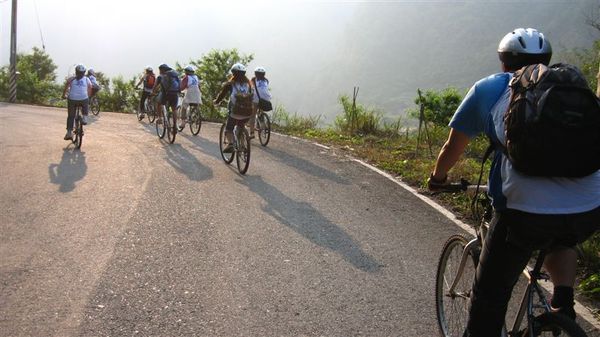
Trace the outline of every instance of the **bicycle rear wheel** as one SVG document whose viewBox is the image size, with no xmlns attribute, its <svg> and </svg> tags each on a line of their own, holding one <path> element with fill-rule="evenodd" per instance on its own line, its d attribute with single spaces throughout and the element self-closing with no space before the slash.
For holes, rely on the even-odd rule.
<svg viewBox="0 0 600 337">
<path fill-rule="evenodd" d="M 165 114 L 164 109 L 163 107 L 163 111 L 158 113 L 161 113 L 162 117 L 158 120 L 157 120 L 155 124 L 157 135 L 160 139 L 163 139 L 165 135 L 167 128 L 168 122 L 166 112 Z"/>
<path fill-rule="evenodd" d="M 435 293 L 436 299 L 436 307 L 438 323 L 441 334 L 445 337 L 461 337 L 465 330 L 468 318 L 472 285 L 476 269 L 477 262 L 479 257 L 473 255 L 479 255 L 472 249 L 469 251 L 463 272 L 459 275 L 459 268 L 463 253 L 465 247 L 469 241 L 462 235 L 457 234 L 450 237 L 444 245 L 438 264 Z M 460 277 L 459 282 L 451 293 L 450 288 L 456 277 Z"/>
<path fill-rule="evenodd" d="M 271 124 L 269 116 L 265 113 L 263 111 L 256 119 L 258 127 L 258 132 L 259 140 L 262 146 L 267 146 L 270 140 Z"/>
<path fill-rule="evenodd" d="M 533 334 L 529 333 L 528 329 L 526 329 L 520 333 L 519 337 L 554 337 L 558 336 L 563 337 L 587 337 L 587 335 L 583 329 L 574 321 L 562 314 L 550 312 L 546 312 L 534 318 L 533 325 Z"/>
<path fill-rule="evenodd" d="M 189 125 L 191 133 L 195 136 L 199 134 L 201 128 L 202 122 L 200 110 L 197 106 L 192 106 L 190 110 L 190 121 Z"/>
<path fill-rule="evenodd" d="M 156 117 L 156 111 L 154 103 L 148 100 L 147 98 L 146 103 L 146 112 L 148 119 L 149 123 L 153 123 L 155 121 Z"/>
<path fill-rule="evenodd" d="M 168 122 L 166 123 L 167 133 L 168 139 L 170 144 L 174 143 L 177 132 L 177 127 L 176 122 L 177 122 L 175 113 L 169 109 L 166 120 Z"/>
<path fill-rule="evenodd" d="M 91 101 L 90 108 L 90 109 L 93 114 L 93 115 L 98 116 L 100 111 L 100 109 L 99 102 L 97 97 L 93 97 Z"/>
<path fill-rule="evenodd" d="M 220 151 L 222 158 L 226 164 L 230 164 L 233 160 L 234 158 L 234 154 L 233 152 L 229 153 L 225 153 L 223 152 L 224 148 L 228 145 L 227 142 L 225 135 L 225 124 L 222 124 L 219 135 L 219 145 Z"/>
<path fill-rule="evenodd" d="M 238 132 L 239 132 L 237 139 L 236 160 L 238 170 L 242 175 L 246 173 L 248 169 L 250 161 L 251 146 L 250 141 L 249 134 L 245 128 L 241 128 Z"/>
</svg>

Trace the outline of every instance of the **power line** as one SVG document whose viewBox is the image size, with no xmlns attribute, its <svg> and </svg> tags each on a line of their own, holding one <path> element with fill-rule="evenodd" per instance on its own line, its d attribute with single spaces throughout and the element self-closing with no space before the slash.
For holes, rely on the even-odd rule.
<svg viewBox="0 0 600 337">
<path fill-rule="evenodd" d="M 35 11 L 37 19 L 38 26 L 40 34 L 42 45 L 43 50 L 45 51 L 45 45 L 42 31 L 40 22 L 38 9 L 37 6 L 37 1 L 35 0 L 33 0 Z"/>
</svg>

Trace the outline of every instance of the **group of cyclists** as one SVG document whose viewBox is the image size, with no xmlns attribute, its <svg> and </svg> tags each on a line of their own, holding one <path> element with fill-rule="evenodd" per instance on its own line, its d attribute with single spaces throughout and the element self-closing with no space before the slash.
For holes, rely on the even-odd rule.
<svg viewBox="0 0 600 337">
<path fill-rule="evenodd" d="M 504 151 L 496 151 L 489 177 L 489 193 L 493 203 L 495 215 L 482 250 L 472 290 L 470 314 L 464 337 L 500 337 L 512 289 L 534 250 L 542 248 L 549 249 L 546 259 L 546 267 L 554 284 L 554 290 L 551 305 L 557 311 L 571 318 L 575 318 L 573 290 L 577 255 L 573 247 L 600 229 L 600 170 L 590 175 L 577 178 L 549 177 L 534 177 L 522 174 L 513 168 Z M 483 133 L 500 145 L 505 139 L 503 117 L 509 103 L 511 90 L 509 84 L 514 72 L 525 66 L 539 63 L 548 65 L 553 54 L 550 44 L 544 35 L 536 30 L 519 28 L 507 34 L 500 42 L 498 51 L 502 72 L 485 78 L 475 83 L 458 108 L 450 123 L 450 134 L 439 155 L 434 169 L 427 182 L 431 190 L 443 188 L 447 183 L 449 171 L 457 162 L 472 138 Z M 183 111 L 191 104 L 202 104 L 200 82 L 193 66 L 185 66 L 183 78 L 166 63 L 159 66 L 159 77 L 155 76 L 151 67 L 145 68 L 145 74 L 137 84 L 144 84 L 139 108 L 143 113 L 146 99 L 154 98 L 158 112 L 167 104 L 176 112 L 180 91 L 186 91 L 182 103 Z M 252 95 L 255 112 L 260 98 L 270 101 L 269 82 L 265 76 L 265 69 L 261 67 L 255 69 L 253 80 L 246 78 L 246 67 L 238 62 L 231 69 L 231 75 L 212 103 L 216 105 L 229 98 L 226 128 L 229 146 L 223 152 L 232 152 L 231 139 L 234 126 L 247 124 L 251 117 L 237 112 L 234 108 L 240 95 Z M 69 116 L 65 139 L 69 139 L 72 126 L 72 105 L 79 103 L 83 105 L 84 121 L 87 115 L 87 100 L 92 91 L 92 77 L 84 77 L 85 66 L 76 67 L 76 76 L 68 80 L 65 90 L 69 87 Z M 254 125 L 250 123 L 252 138 Z"/>
</svg>

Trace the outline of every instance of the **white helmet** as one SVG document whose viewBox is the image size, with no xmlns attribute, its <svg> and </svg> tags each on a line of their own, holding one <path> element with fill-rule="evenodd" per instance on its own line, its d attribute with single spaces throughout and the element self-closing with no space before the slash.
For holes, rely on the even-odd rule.
<svg viewBox="0 0 600 337">
<path fill-rule="evenodd" d="M 256 73 L 260 73 L 265 74 L 266 72 L 265 68 L 261 66 L 257 67 L 256 67 L 254 71 Z"/>
<path fill-rule="evenodd" d="M 504 36 L 500 42 L 498 48 L 499 59 L 508 66 L 512 68 L 519 68 L 531 64 L 541 63 L 548 64 L 552 55 L 552 47 L 543 34 L 532 28 L 519 28 Z"/>
<path fill-rule="evenodd" d="M 187 73 L 193 73 L 195 72 L 195 68 L 191 65 L 189 65 L 185 67 L 184 70 Z"/>
<path fill-rule="evenodd" d="M 239 63 L 237 63 L 232 66 L 231 71 L 232 73 L 237 72 L 241 72 L 245 73 L 246 72 L 246 68 L 243 64 Z"/>
<path fill-rule="evenodd" d="M 88 75 L 95 75 L 94 69 L 93 68 L 89 68 L 87 71 Z"/>
<path fill-rule="evenodd" d="M 86 69 L 84 65 L 80 64 L 78 64 L 75 68 L 76 73 L 85 73 Z"/>
<path fill-rule="evenodd" d="M 153 68 L 151 66 L 147 66 L 145 69 L 146 72 L 153 72 Z"/>
</svg>

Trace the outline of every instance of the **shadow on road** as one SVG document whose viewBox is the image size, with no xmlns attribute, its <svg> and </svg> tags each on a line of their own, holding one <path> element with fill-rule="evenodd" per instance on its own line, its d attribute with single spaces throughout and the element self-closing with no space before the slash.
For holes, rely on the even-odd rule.
<svg viewBox="0 0 600 337">
<path fill-rule="evenodd" d="M 281 163 L 319 178 L 327 179 L 339 184 L 349 185 L 348 181 L 342 178 L 337 174 L 319 166 L 309 161 L 293 155 L 287 152 L 275 149 L 271 147 L 262 148 L 264 153 L 269 155 Z"/>
<path fill-rule="evenodd" d="M 51 183 L 59 185 L 59 191 L 65 193 L 73 191 L 75 188 L 75 183 L 80 180 L 86 175 L 87 169 L 87 165 L 85 161 L 85 153 L 70 146 L 63 149 L 63 155 L 59 164 L 50 164 L 48 168 L 50 181 Z"/>
<path fill-rule="evenodd" d="M 213 175 L 212 169 L 199 162 L 196 157 L 192 155 L 189 151 L 182 147 L 181 144 L 173 143 L 175 144 L 165 144 L 164 146 L 167 156 L 167 162 L 177 170 L 187 176 L 190 180 L 199 181 L 211 179 Z"/>
<path fill-rule="evenodd" d="M 236 182 L 246 186 L 253 192 L 263 198 L 267 205 L 263 206 L 263 210 L 288 227 L 317 245 L 339 254 L 348 262 L 360 270 L 371 273 L 377 272 L 381 267 L 377 261 L 361 250 L 360 246 L 343 230 L 329 220 L 310 204 L 306 202 L 296 201 L 287 196 L 273 186 L 267 183 L 259 176 L 247 176 L 242 179 L 236 179 Z"/>
<path fill-rule="evenodd" d="M 183 137 L 190 141 L 194 145 L 193 147 L 208 155 L 213 157 L 219 160 L 222 160 L 218 142 L 218 138 L 213 142 L 199 136 L 193 136 L 188 134 L 182 133 Z"/>
</svg>

